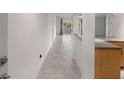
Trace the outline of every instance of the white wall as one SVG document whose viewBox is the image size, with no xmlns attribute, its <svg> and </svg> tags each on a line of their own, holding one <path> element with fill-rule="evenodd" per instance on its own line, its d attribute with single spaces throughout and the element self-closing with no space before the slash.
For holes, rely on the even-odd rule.
<svg viewBox="0 0 124 93">
<path fill-rule="evenodd" d="M 95 36 L 105 36 L 106 34 L 106 19 L 103 15 L 102 17 L 96 16 L 95 19 Z"/>
<path fill-rule="evenodd" d="M 0 56 L 8 56 L 8 51 L 7 53 L 8 48 L 7 50 L 8 42 L 8 14 L 2 13 L 0 13 Z M 6 72 L 7 72 L 7 64 L 3 65 L 5 66 L 0 67 L 0 74 Z"/>
<path fill-rule="evenodd" d="M 73 45 L 72 50 L 73 50 L 72 53 L 72 59 L 73 57 L 74 61 L 75 59 L 78 64 L 80 68 L 80 69 L 82 73 L 82 66 L 81 68 L 82 64 L 81 66 L 82 58 L 82 51 L 81 53 L 82 49 L 82 41 L 80 38 L 79 40 L 80 36 L 78 39 L 78 37 L 74 35 L 72 37 L 73 43 L 72 47 Z M 78 22 L 79 18 L 78 14 L 74 16 L 73 19 L 73 24 L 72 28 L 73 26 L 73 30 L 72 34 L 76 34 L 76 35 L 80 32 L 78 31 L 79 29 L 79 20 Z"/>
<path fill-rule="evenodd" d="M 120 13 L 122 14 L 115 14 L 111 15 L 111 22 L 113 23 L 110 24 L 111 28 L 110 33 L 111 31 L 111 37 L 116 38 L 124 39 L 124 13 Z"/>
<path fill-rule="evenodd" d="M 83 52 L 82 59 L 82 67 L 83 71 L 82 69 L 83 74 L 83 78 L 94 78 L 94 65 L 95 67 L 94 56 L 95 52 L 94 51 L 95 46 L 94 46 L 95 44 L 94 43 L 95 29 L 95 14 L 85 14 L 83 15 L 84 19 L 83 28 L 84 32 L 83 30 L 82 41 L 82 54 Z"/>
<path fill-rule="evenodd" d="M 87 79 L 93 79 L 94 77 L 94 65 L 95 67 L 94 58 L 94 51 L 95 45 L 94 47 L 95 42 L 94 44 L 95 30 L 95 14 L 90 13 L 88 14 L 83 14 L 83 30 L 82 37 L 82 41 L 80 40 L 77 39 L 79 38 L 72 38 L 74 39 L 73 42 L 73 57 L 77 62 L 78 63 L 81 70 L 82 78 Z M 73 25 L 73 27 L 75 26 L 77 25 Z"/>
<path fill-rule="evenodd" d="M 73 29 L 73 33 L 79 33 L 78 29 L 79 31 L 79 18 L 78 14 L 74 16 L 73 19 L 73 26 L 72 24 Z"/>
<path fill-rule="evenodd" d="M 8 66 L 8 71 L 11 78 L 36 78 L 38 72 L 43 62 L 48 51 L 51 46 L 53 41 L 54 41 L 56 33 L 55 32 L 55 27 L 53 27 L 53 23 L 57 23 L 53 21 L 55 20 L 55 19 L 54 15 L 50 14 L 32 14 L 28 13 L 30 14 L 8 14 L 8 55 L 9 59 Z M 39 55 L 42 54 L 42 58 L 40 60 Z"/>
<path fill-rule="evenodd" d="M 53 24 L 53 39 L 57 38 L 56 37 L 56 33 L 57 31 L 56 28 L 57 30 L 56 26 L 57 24 L 56 23 L 56 18 L 57 20 L 56 16 L 54 16 L 52 26 Z"/>
<path fill-rule="evenodd" d="M 59 35 L 60 35 L 60 29 L 61 23 L 61 19 L 58 15 L 56 18 L 56 34 Z"/>
</svg>

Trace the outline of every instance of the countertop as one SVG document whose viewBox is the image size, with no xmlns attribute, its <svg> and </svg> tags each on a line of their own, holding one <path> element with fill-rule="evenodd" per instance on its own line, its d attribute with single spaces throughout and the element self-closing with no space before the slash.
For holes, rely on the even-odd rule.
<svg viewBox="0 0 124 93">
<path fill-rule="evenodd" d="M 122 48 L 120 46 L 114 45 L 111 43 L 105 41 L 105 39 L 100 39 L 96 38 L 95 41 L 95 48 L 111 48 L 116 49 L 114 48 L 118 49 L 116 48 Z"/>
<path fill-rule="evenodd" d="M 104 38 L 105 41 L 113 41 L 124 42 L 124 39 L 120 39 L 112 38 Z"/>
<path fill-rule="evenodd" d="M 98 38 L 96 38 L 95 41 L 95 48 L 107 48 L 120 49 L 121 47 L 108 42 L 106 42 L 113 39 L 108 38 L 110 39 L 106 38 L 100 37 Z M 82 40 L 81 36 L 78 34 L 74 34 L 74 36 L 78 38 L 80 40 Z"/>
<path fill-rule="evenodd" d="M 113 41 L 124 42 L 124 39 L 120 38 L 116 38 L 106 37 L 96 37 L 96 39 L 101 39 L 105 41 Z"/>
</svg>

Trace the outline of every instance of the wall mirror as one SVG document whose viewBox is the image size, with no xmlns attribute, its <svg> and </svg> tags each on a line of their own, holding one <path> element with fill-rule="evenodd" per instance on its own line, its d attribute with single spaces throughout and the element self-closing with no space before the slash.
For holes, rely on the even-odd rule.
<svg viewBox="0 0 124 93">
<path fill-rule="evenodd" d="M 83 21 L 82 14 L 79 14 L 78 19 L 78 27 L 79 35 L 82 36 L 83 30 Z"/>
</svg>

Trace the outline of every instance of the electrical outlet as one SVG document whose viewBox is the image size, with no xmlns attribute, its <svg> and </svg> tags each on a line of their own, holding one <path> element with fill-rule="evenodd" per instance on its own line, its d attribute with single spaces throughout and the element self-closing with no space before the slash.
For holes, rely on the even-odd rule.
<svg viewBox="0 0 124 93">
<path fill-rule="evenodd" d="M 40 58 L 42 58 L 42 55 L 40 53 Z"/>
</svg>

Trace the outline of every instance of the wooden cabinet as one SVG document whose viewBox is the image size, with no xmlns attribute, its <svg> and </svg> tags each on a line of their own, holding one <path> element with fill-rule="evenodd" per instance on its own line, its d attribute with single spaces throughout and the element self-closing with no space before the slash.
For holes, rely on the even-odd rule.
<svg viewBox="0 0 124 93">
<path fill-rule="evenodd" d="M 106 41 L 111 43 L 112 43 L 112 44 L 120 46 L 122 48 L 121 53 L 121 59 L 120 66 L 123 67 L 124 67 L 124 42 L 122 41 Z"/>
<path fill-rule="evenodd" d="M 95 79 L 119 79 L 120 77 L 120 62 L 121 52 L 121 48 L 95 48 Z"/>
</svg>

